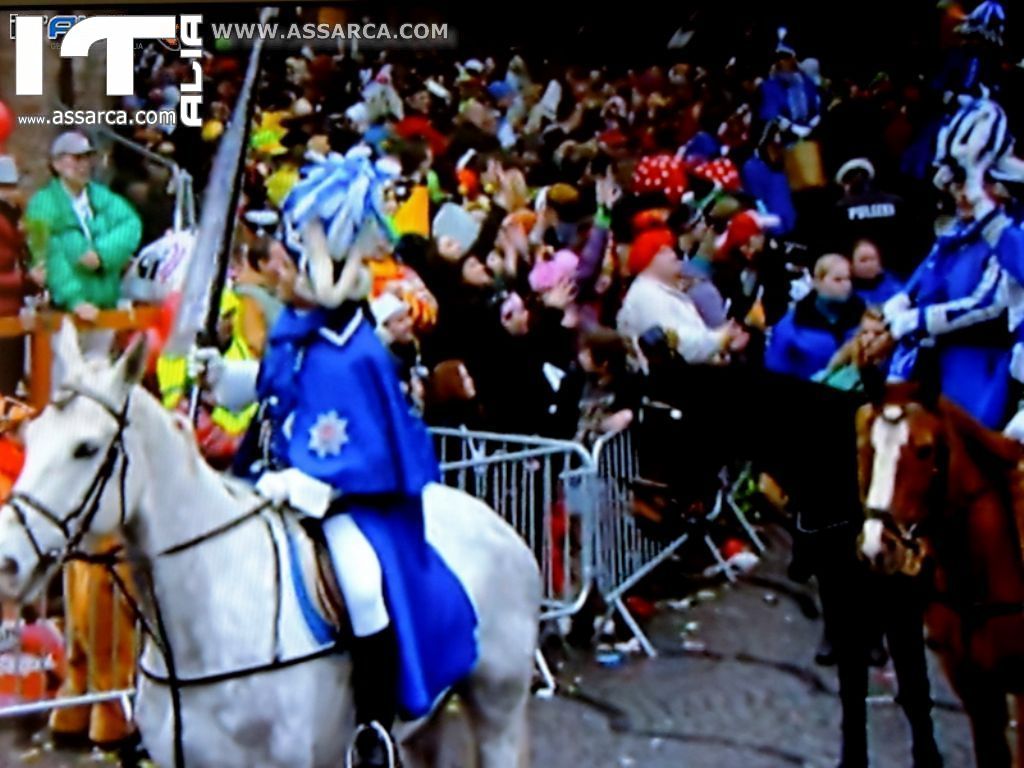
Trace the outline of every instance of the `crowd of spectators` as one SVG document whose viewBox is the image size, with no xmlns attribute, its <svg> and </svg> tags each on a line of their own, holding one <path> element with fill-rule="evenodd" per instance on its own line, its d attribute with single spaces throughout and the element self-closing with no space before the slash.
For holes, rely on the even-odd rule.
<svg viewBox="0 0 1024 768">
<path fill-rule="evenodd" d="M 240 357 L 259 358 L 278 310 L 281 271 L 293 268 L 280 239 L 278 209 L 308 159 L 366 143 L 402 167 L 392 203 L 393 249 L 372 260 L 368 307 L 394 357 L 409 397 L 430 422 L 559 437 L 587 437 L 628 424 L 636 401 L 632 374 L 648 365 L 644 349 L 666 348 L 693 364 L 762 366 L 806 379 L 830 381 L 866 348 L 859 340 L 881 323 L 877 311 L 925 255 L 947 210 L 928 177 L 934 135 L 961 95 L 1009 88 L 1011 66 L 999 41 L 965 21 L 970 8 L 947 2 L 935 13 L 956 21 L 941 71 L 864 76 L 831 71 L 829 59 L 801 58 L 799 40 L 774 29 L 770 44 L 719 67 L 692 56 L 686 44 L 660 52 L 652 66 L 583 68 L 513 51 L 475 59 L 454 50 L 343 52 L 309 48 L 267 51 L 256 95 L 228 290 L 222 303 L 222 344 Z M 15 312 L 26 294 L 45 290 L 50 304 L 87 320 L 119 302 L 120 278 L 139 245 L 162 237 L 174 207 L 168 170 L 153 159 L 117 144 L 103 170 L 111 186 L 90 181 L 95 144 L 89 137 L 66 134 L 51 149 L 53 180 L 24 207 L 7 194 L 19 182 L 13 157 L 0 162 L 0 299 L 7 315 Z M 215 51 L 205 57 L 205 123 L 200 127 L 137 128 L 127 138 L 191 171 L 200 191 L 239 90 L 246 51 Z M 136 78 L 146 84 L 124 107 L 172 108 L 179 100 L 182 64 L 153 42 L 138 60 Z M 160 383 L 169 406 L 179 403 L 187 375 L 183 363 L 164 361 Z M 240 435 L 249 417 L 223 417 L 221 427 Z"/>
</svg>

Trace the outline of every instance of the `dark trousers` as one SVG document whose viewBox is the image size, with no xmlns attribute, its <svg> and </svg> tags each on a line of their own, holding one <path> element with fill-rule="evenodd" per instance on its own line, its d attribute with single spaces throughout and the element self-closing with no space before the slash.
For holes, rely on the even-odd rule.
<svg viewBox="0 0 1024 768">
<path fill-rule="evenodd" d="M 751 460 L 774 477 L 790 497 L 792 508 L 800 510 L 797 543 L 818 581 L 826 630 L 837 654 L 840 695 L 843 711 L 843 768 L 862 768 L 867 765 L 866 699 L 868 674 L 867 651 L 882 631 L 886 635 L 899 682 L 899 701 L 908 717 L 914 738 L 915 768 L 939 765 L 932 732 L 931 705 L 923 642 L 922 599 L 911 580 L 897 577 L 883 582 L 868 573 L 856 555 L 856 540 L 863 518 L 858 490 L 855 415 L 863 396 L 745 366 L 716 367 L 670 364 L 653 376 L 651 397 L 677 405 L 689 421 L 689 445 L 696 446 L 704 466 L 720 466 L 730 460 Z"/>
<path fill-rule="evenodd" d="M 884 632 L 897 677 L 898 689 L 897 701 L 903 709 L 911 728 L 915 767 L 940 765 L 934 740 L 931 716 L 932 702 L 927 671 L 923 627 L 923 597 L 919 583 L 905 576 L 882 577 L 869 573 L 856 556 L 856 526 L 851 525 L 810 534 L 800 544 L 810 549 L 811 567 L 818 581 L 826 632 L 835 649 L 842 714 L 842 768 L 862 768 L 867 765 L 867 739 L 866 698 L 868 690 L 868 650 Z"/>
</svg>

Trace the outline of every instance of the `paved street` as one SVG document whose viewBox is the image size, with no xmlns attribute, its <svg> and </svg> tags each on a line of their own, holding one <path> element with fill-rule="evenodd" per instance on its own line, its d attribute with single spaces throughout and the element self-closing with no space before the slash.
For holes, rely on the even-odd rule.
<svg viewBox="0 0 1024 768">
<path fill-rule="evenodd" d="M 581 768 L 770 768 L 835 766 L 838 754 L 838 707 L 834 671 L 813 666 L 812 657 L 821 624 L 804 616 L 790 586 L 782 581 L 782 547 L 778 545 L 753 579 L 733 588 L 720 586 L 686 610 L 663 610 L 650 627 L 652 639 L 662 652 L 656 660 L 634 657 L 618 668 L 604 668 L 582 653 L 565 661 L 559 674 L 566 691 L 554 700 L 536 699 L 533 704 L 533 765 Z M 908 735 L 900 710 L 884 697 L 893 691 L 888 671 L 876 671 L 872 677 L 871 740 L 874 768 L 905 768 L 910 765 Z M 949 768 L 967 768 L 972 764 L 967 722 L 941 678 L 935 674 L 939 739 Z M 0 751 L 3 766 L 32 765 L 47 768 L 90 764 L 84 755 L 29 752 L 23 761 L 20 750 L 11 747 Z M 457 716 L 452 715 L 453 727 L 445 768 L 467 765 Z"/>
</svg>

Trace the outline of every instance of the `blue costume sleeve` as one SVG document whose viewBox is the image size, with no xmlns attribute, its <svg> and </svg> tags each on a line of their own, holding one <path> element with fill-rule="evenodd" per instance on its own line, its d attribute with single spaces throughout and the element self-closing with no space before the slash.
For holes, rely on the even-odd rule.
<svg viewBox="0 0 1024 768">
<path fill-rule="evenodd" d="M 1003 231 L 997 244 L 996 251 L 1000 265 L 1007 273 L 1011 277 L 1024 286 L 1024 229 L 1019 225 L 1011 225 Z"/>
<path fill-rule="evenodd" d="M 1006 277 L 994 252 L 986 263 L 981 281 L 969 296 L 954 300 L 922 307 L 922 326 L 931 336 L 939 335 L 955 331 L 996 318 L 1005 308 L 1005 290 L 1001 287 Z"/>
<path fill-rule="evenodd" d="M 1018 331 L 1018 341 L 1024 334 L 1024 230 L 1017 224 L 1007 227 L 1001 234 L 996 249 L 996 253 L 1000 265 L 1006 274 L 1005 289 L 1005 298 L 1009 315 L 1009 327 L 1011 331 Z"/>
</svg>

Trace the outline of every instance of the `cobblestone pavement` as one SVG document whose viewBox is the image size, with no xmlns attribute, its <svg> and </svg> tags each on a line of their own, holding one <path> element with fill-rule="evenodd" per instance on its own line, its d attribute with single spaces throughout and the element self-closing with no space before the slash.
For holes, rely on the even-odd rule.
<svg viewBox="0 0 1024 768">
<path fill-rule="evenodd" d="M 812 657 L 820 631 L 820 622 L 805 616 L 799 601 L 809 593 L 782 580 L 781 547 L 777 546 L 755 577 L 734 587 L 719 586 L 686 610 L 663 610 L 648 629 L 661 654 L 653 661 L 634 656 L 615 669 L 599 666 L 590 655 L 578 654 L 559 662 L 563 694 L 551 700 L 536 699 L 532 705 L 533 766 L 540 768 L 744 768 L 831 767 L 837 763 L 839 710 L 834 671 L 813 666 Z M 891 703 L 892 679 L 889 670 L 874 671 L 871 686 L 876 698 L 870 708 L 872 768 L 906 768 L 910 765 L 908 731 L 898 708 Z M 949 768 L 967 768 L 972 764 L 967 721 L 933 664 L 939 740 Z M 13 746 L 10 733 L 0 738 L 0 766 L 34 765 L 43 768 L 90 765 L 87 755 L 30 752 L 27 756 Z M 452 713 L 452 731 L 443 768 L 466 767 L 464 727 Z"/>
</svg>

